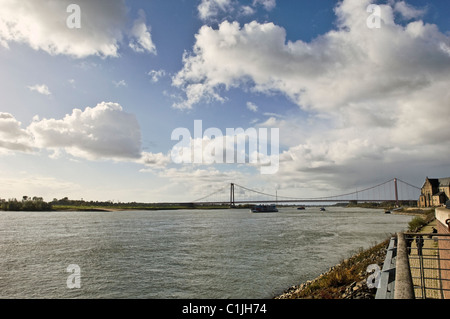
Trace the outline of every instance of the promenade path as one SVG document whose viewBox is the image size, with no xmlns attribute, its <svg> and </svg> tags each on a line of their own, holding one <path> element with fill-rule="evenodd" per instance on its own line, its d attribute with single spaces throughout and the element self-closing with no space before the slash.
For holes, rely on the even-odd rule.
<svg viewBox="0 0 450 319">
<path fill-rule="evenodd" d="M 431 238 L 427 236 L 423 236 L 423 241 L 422 256 L 419 256 L 415 237 L 411 245 L 411 251 L 409 258 L 411 273 L 413 279 L 414 289 L 416 299 L 443 299 L 441 287 L 441 280 L 439 266 L 439 261 L 438 244 L 437 239 Z M 432 233 L 432 227 L 436 227 L 436 219 L 421 229 L 420 233 Z"/>
</svg>

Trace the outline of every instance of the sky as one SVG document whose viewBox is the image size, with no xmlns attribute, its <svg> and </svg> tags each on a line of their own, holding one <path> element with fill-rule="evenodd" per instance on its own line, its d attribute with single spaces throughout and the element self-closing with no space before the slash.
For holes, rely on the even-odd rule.
<svg viewBox="0 0 450 319">
<path fill-rule="evenodd" d="M 192 201 L 232 183 L 269 193 L 300 198 L 335 195 L 378 184 L 396 177 L 420 187 L 427 177 L 450 177 L 450 3 L 446 1 L 407 0 L 344 0 L 340 1 L 220 0 L 0 0 L 0 198 L 20 198 L 25 195 L 42 197 L 46 200 L 61 198 L 123 202 L 181 202 Z M 258 145 L 267 147 L 252 149 L 249 140 L 243 152 L 247 160 L 223 162 L 224 156 L 239 146 L 238 139 L 251 130 L 258 133 Z M 275 168 L 271 173 L 262 173 L 268 165 Z M 200 161 L 192 161 L 197 154 L 203 155 Z M 178 161 L 173 152 L 182 156 Z"/>
</svg>

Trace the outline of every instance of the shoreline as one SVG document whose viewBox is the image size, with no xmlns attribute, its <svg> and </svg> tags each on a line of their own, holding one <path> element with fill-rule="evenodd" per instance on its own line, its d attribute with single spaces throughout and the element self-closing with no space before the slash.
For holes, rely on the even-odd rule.
<svg viewBox="0 0 450 319">
<path fill-rule="evenodd" d="M 367 279 L 370 274 L 366 272 L 368 265 L 377 264 L 381 269 L 385 260 L 386 252 L 390 238 L 389 238 L 365 250 L 360 251 L 349 257 L 313 279 L 305 282 L 298 285 L 292 286 L 279 295 L 273 297 L 273 299 L 374 299 L 376 291 L 376 289 L 371 289 L 367 287 Z"/>
<path fill-rule="evenodd" d="M 386 256 L 387 248 L 392 235 L 383 241 L 367 249 L 358 252 L 334 266 L 331 267 L 325 272 L 313 279 L 300 284 L 289 287 L 282 293 L 273 297 L 273 299 L 375 299 L 376 289 L 367 287 L 367 280 L 370 275 L 367 271 L 368 265 L 377 264 L 382 269 Z M 392 214 L 418 216 L 424 219 L 427 212 L 420 209 L 408 209 L 410 210 L 393 212 Z"/>
</svg>

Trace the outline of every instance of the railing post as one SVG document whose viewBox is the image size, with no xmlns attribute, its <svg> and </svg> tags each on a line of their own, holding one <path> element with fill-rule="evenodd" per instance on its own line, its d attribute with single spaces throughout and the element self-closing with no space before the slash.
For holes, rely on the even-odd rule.
<svg viewBox="0 0 450 319">
<path fill-rule="evenodd" d="M 395 288 L 394 295 L 394 299 L 415 299 L 413 284 L 410 268 L 409 260 L 406 242 L 404 233 L 397 233 L 397 250 L 396 269 Z"/>
</svg>

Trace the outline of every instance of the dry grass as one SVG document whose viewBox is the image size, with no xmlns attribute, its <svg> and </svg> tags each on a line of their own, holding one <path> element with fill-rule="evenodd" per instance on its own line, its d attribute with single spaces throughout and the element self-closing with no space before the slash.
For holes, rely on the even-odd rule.
<svg viewBox="0 0 450 319">
<path fill-rule="evenodd" d="M 301 290 L 290 294 L 289 299 L 340 299 L 343 293 L 348 286 L 354 282 L 358 282 L 365 279 L 368 275 L 366 272 L 368 266 L 372 264 L 378 264 L 381 269 L 385 257 L 386 249 L 389 243 L 389 239 L 372 247 L 366 250 L 359 252 L 350 258 L 343 261 L 328 272 L 318 278 Z"/>
</svg>

